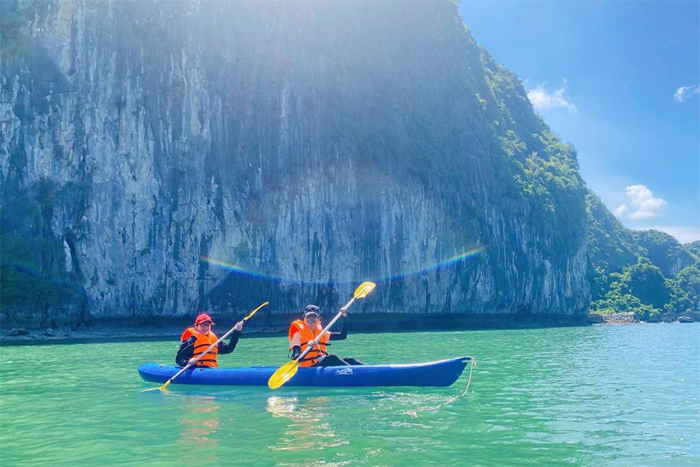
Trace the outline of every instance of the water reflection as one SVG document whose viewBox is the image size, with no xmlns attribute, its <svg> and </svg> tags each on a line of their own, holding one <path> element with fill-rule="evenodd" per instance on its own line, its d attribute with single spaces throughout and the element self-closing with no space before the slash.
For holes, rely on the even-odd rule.
<svg viewBox="0 0 700 467">
<path fill-rule="evenodd" d="M 300 451 L 310 449 L 321 449 L 337 447 L 348 443 L 335 433 L 330 422 L 331 399 L 327 397 L 282 397 L 272 396 L 267 399 L 266 410 L 276 418 L 285 418 L 293 421 L 287 427 L 278 445 L 269 447 L 274 450 L 287 451 Z"/>
<path fill-rule="evenodd" d="M 182 461 L 203 463 L 220 462 L 221 458 L 213 453 L 217 451 L 211 449 L 220 445 L 215 435 L 220 424 L 220 405 L 213 396 L 197 396 L 188 399 L 181 407 L 183 414 L 178 420 L 180 435 L 178 443 L 183 449 L 180 457 Z"/>
</svg>

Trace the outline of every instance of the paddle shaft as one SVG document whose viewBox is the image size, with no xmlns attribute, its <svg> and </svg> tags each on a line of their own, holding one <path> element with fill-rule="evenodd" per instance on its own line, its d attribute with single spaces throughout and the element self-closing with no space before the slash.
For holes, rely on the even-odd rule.
<svg viewBox="0 0 700 467">
<path fill-rule="evenodd" d="M 306 354 L 311 351 L 318 342 L 322 336 L 326 334 L 342 315 L 342 312 L 338 312 L 335 317 L 331 321 L 314 340 L 308 343 L 306 349 L 300 355 L 295 361 L 301 361 Z M 343 308 L 347 313 L 347 309 L 353 304 L 356 299 L 353 297 Z"/>
</svg>

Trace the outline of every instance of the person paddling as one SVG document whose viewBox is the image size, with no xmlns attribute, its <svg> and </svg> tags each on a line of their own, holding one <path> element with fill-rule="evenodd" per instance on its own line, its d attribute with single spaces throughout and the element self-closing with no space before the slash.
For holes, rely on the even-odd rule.
<svg viewBox="0 0 700 467">
<path fill-rule="evenodd" d="M 289 345 L 292 360 L 296 359 L 305 351 L 307 343 L 315 339 L 323 330 L 320 317 L 321 312 L 318 306 L 309 305 L 305 308 L 303 319 L 298 319 L 292 322 L 289 329 Z M 347 336 L 347 317 L 345 309 L 340 309 L 343 318 L 341 332 L 329 332 L 322 336 L 318 345 L 307 353 L 299 363 L 300 367 L 364 365 L 364 363 L 352 357 L 341 358 L 334 354 L 327 353 L 326 348 L 329 341 L 344 340 Z"/>
<path fill-rule="evenodd" d="M 181 345 L 176 356 L 176 363 L 183 367 L 189 364 L 194 364 L 196 359 L 208 348 L 218 340 L 217 336 L 211 331 L 211 327 L 215 324 L 210 316 L 206 313 L 202 313 L 195 318 L 194 326 L 186 329 L 181 336 Z M 235 326 L 228 343 L 221 342 L 199 360 L 196 364 L 197 367 L 203 367 L 218 368 L 218 354 L 228 354 L 233 352 L 236 346 L 242 331 L 244 321 L 240 321 Z"/>
</svg>

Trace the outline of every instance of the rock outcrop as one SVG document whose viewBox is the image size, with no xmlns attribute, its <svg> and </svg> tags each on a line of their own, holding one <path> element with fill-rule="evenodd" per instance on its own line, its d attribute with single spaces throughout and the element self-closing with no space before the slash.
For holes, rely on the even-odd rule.
<svg viewBox="0 0 700 467">
<path fill-rule="evenodd" d="M 202 308 L 222 312 L 241 312 L 269 299 L 272 313 L 291 313 L 310 301 L 330 310 L 344 303 L 361 280 L 376 280 L 379 287 L 355 312 L 497 314 L 518 317 L 586 317 L 589 303 L 585 226 L 585 192 L 573 148 L 562 144 L 534 113 L 520 81 L 477 44 L 451 1 L 393 2 L 389 1 L 273 2 L 52 0 L 43 2 L 3 1 L 2 67 L 0 97 L 0 179 L 3 205 L 2 234 L 8 248 L 2 268 L 18 280 L 45 283 L 50 299 L 7 294 L 3 304 L 4 322 L 47 327 L 106 318 L 181 316 Z"/>
</svg>

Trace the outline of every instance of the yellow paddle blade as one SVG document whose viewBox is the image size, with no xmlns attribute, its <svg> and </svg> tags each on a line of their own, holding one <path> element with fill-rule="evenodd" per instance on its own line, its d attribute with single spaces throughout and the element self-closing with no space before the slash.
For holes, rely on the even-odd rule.
<svg viewBox="0 0 700 467">
<path fill-rule="evenodd" d="M 269 302 L 265 302 L 259 306 L 254 310 L 247 316 L 244 319 L 244 321 L 246 321 L 252 317 L 258 310 L 265 306 L 269 304 Z"/>
<path fill-rule="evenodd" d="M 354 293 L 354 298 L 357 299 L 363 298 L 367 296 L 375 287 L 375 284 L 371 282 L 365 282 L 361 284 L 360 284 Z"/>
<path fill-rule="evenodd" d="M 292 360 L 279 368 L 268 380 L 268 385 L 270 389 L 276 389 L 280 387 L 293 377 L 297 373 L 299 364 L 298 360 Z"/>
</svg>

